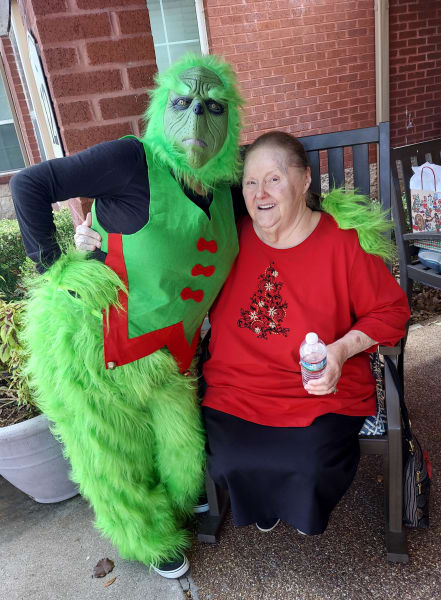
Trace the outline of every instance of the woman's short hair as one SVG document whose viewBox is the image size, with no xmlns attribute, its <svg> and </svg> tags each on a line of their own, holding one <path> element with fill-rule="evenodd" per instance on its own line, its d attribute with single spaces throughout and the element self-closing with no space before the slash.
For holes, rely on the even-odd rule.
<svg viewBox="0 0 441 600">
<path fill-rule="evenodd" d="M 309 166 L 306 152 L 301 142 L 294 136 L 286 132 L 275 130 L 261 135 L 248 146 L 245 151 L 244 160 L 246 160 L 247 156 L 256 149 L 265 147 L 283 150 L 288 162 L 288 166 L 295 166 L 307 169 Z M 306 197 L 307 206 L 313 210 L 321 210 L 320 199 L 316 194 L 308 190 Z"/>
<path fill-rule="evenodd" d="M 288 166 L 297 166 L 302 167 L 305 169 L 309 166 L 305 149 L 299 140 L 294 136 L 286 132 L 275 130 L 261 135 L 245 149 L 245 159 L 253 151 L 262 147 L 270 147 L 283 150 L 288 160 Z"/>
</svg>

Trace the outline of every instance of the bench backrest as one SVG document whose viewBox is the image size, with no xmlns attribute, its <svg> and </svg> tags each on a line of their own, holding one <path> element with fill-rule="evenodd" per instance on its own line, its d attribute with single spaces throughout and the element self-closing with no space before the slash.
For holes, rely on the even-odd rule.
<svg viewBox="0 0 441 600">
<path fill-rule="evenodd" d="M 384 209 L 390 210 L 390 151 L 389 122 L 382 122 L 377 126 L 333 133 L 302 137 L 299 139 L 307 151 L 312 178 L 311 191 L 320 196 L 322 191 L 320 163 L 321 159 L 320 152 L 325 151 L 327 155 L 328 170 L 330 187 L 345 187 L 345 166 L 344 161 L 345 155 L 344 148 L 352 148 L 352 162 L 354 181 L 354 186 L 360 193 L 370 196 L 370 190 L 369 144 L 377 145 L 377 187 L 380 201 Z"/>
</svg>

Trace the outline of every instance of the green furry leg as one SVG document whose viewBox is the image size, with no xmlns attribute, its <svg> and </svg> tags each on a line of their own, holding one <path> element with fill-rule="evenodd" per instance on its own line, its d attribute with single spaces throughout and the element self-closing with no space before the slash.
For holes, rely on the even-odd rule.
<svg viewBox="0 0 441 600">
<path fill-rule="evenodd" d="M 72 477 L 95 510 L 96 525 L 117 547 L 122 557 L 155 564 L 176 556 L 189 545 L 189 534 L 182 528 L 184 516 L 190 512 L 199 492 L 203 475 L 203 436 L 192 382 L 180 375 L 173 358 L 164 350 L 113 371 L 105 370 L 103 353 L 101 308 L 116 300 L 119 280 L 111 270 L 96 261 L 87 261 L 78 254 L 61 258 L 38 283 L 30 298 L 25 336 L 31 354 L 29 372 L 37 392 L 39 406 L 54 423 L 54 433 L 63 441 L 66 453 L 72 465 Z M 75 297 L 66 290 L 74 290 L 80 297 Z"/>
<path fill-rule="evenodd" d="M 177 374 L 169 380 L 152 398 L 150 403 L 155 434 L 156 465 L 162 481 L 166 487 L 173 504 L 179 511 L 184 513 L 193 507 L 203 487 L 203 472 L 201 468 L 205 459 L 205 450 L 204 437 L 199 408 L 195 399 L 195 381 Z"/>
</svg>

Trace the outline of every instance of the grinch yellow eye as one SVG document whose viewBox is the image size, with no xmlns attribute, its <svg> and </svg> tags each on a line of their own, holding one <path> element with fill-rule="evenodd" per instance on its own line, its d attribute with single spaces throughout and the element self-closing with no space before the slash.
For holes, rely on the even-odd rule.
<svg viewBox="0 0 441 600">
<path fill-rule="evenodd" d="M 207 109 L 213 114 L 222 114 L 224 111 L 224 107 L 220 104 L 217 102 L 213 100 L 207 100 L 206 103 Z"/>
<path fill-rule="evenodd" d="M 192 101 L 192 99 L 190 98 L 184 97 L 180 97 L 175 99 L 172 101 L 172 106 L 174 109 L 181 110 L 186 110 L 190 105 Z"/>
</svg>

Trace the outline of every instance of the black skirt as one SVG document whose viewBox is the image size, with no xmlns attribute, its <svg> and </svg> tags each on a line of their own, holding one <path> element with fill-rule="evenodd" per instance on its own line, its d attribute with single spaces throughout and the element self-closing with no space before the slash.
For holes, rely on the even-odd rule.
<svg viewBox="0 0 441 600">
<path fill-rule="evenodd" d="M 303 532 L 312 535 L 321 533 L 326 529 L 331 512 L 349 487 L 355 475 L 360 457 L 358 435 L 365 418 L 330 413 L 319 417 L 308 427 L 288 427 L 284 428 L 259 425 L 207 407 L 202 407 L 207 434 L 207 451 L 208 469 L 213 480 L 229 492 L 234 524 L 240 526 L 279 518 Z"/>
</svg>

